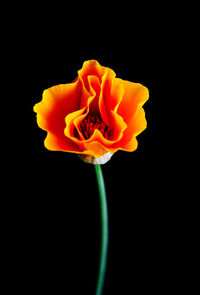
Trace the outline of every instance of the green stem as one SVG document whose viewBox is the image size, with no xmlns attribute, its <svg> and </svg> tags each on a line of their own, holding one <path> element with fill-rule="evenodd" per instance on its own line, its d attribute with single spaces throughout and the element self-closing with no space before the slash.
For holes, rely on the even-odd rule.
<svg viewBox="0 0 200 295">
<path fill-rule="evenodd" d="M 96 292 L 96 295 L 101 295 L 103 290 L 103 286 L 105 277 L 106 269 L 107 256 L 108 248 L 108 212 L 107 205 L 106 194 L 103 176 L 101 168 L 101 165 L 95 165 L 95 168 L 98 186 L 99 192 L 100 201 L 101 219 L 101 246 L 100 261 L 98 277 Z"/>
</svg>

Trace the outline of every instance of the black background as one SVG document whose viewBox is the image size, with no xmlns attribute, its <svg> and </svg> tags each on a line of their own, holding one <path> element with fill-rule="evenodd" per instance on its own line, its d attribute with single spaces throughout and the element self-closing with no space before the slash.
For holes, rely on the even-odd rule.
<svg viewBox="0 0 200 295">
<path fill-rule="evenodd" d="M 101 65 L 112 68 L 120 78 L 145 85 L 149 90 L 151 96 L 144 106 L 148 125 L 147 129 L 138 136 L 139 147 L 134 153 L 117 152 L 108 163 L 102 166 L 107 192 L 110 234 L 107 272 L 103 294 L 142 294 L 147 291 L 159 294 L 169 289 L 174 278 L 165 268 L 169 265 L 171 244 L 167 239 L 168 233 L 169 215 L 166 219 L 169 199 L 160 194 L 158 180 L 160 165 L 160 146 L 155 144 L 155 123 L 153 127 L 153 104 L 159 105 L 158 85 L 160 62 L 163 66 L 163 41 L 160 37 L 160 28 L 153 24 L 153 19 L 147 7 L 117 7 L 105 5 L 100 7 L 86 6 L 81 7 L 79 2 L 76 7 L 57 6 L 38 8 L 34 6 L 25 9 L 26 13 L 19 17 L 13 25 L 9 46 L 12 71 L 8 74 L 12 82 L 10 87 L 15 85 L 15 95 L 12 95 L 12 135 L 10 149 L 10 156 L 5 175 L 12 180 L 11 185 L 7 188 L 5 213 L 6 237 L 5 241 L 7 265 L 4 273 L 11 279 L 7 285 L 7 290 L 13 288 L 23 294 L 29 294 L 39 292 L 62 294 L 94 294 L 99 261 L 100 229 L 99 200 L 94 167 L 81 161 L 76 155 L 60 152 L 52 152 L 45 149 L 43 144 L 46 132 L 38 128 L 33 107 L 41 98 L 43 90 L 54 85 L 73 82 L 85 59 L 97 59 Z"/>
</svg>

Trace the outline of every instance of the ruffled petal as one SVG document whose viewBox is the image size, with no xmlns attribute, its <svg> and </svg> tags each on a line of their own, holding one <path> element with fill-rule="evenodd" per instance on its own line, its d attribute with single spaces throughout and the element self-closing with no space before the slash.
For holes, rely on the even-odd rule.
<svg viewBox="0 0 200 295">
<path fill-rule="evenodd" d="M 106 68 L 101 66 L 96 60 L 90 60 L 83 63 L 83 68 L 78 71 L 78 75 L 82 80 L 84 84 L 84 85 L 88 92 L 90 91 L 89 83 L 88 78 L 88 76 L 96 76 L 99 80 L 101 84 L 102 77 L 104 74 L 106 70 Z"/>
<path fill-rule="evenodd" d="M 38 124 L 43 130 L 49 131 L 58 135 L 64 135 L 65 119 L 66 115 L 79 109 L 81 93 L 81 86 L 79 82 L 67 84 L 63 84 L 49 88 L 43 92 L 43 96 L 41 101 L 34 106 L 34 110 L 37 114 L 37 118 Z"/>
<path fill-rule="evenodd" d="M 90 102 L 93 97 L 90 92 L 87 91 L 84 85 L 83 80 L 79 77 L 77 78 L 79 82 L 81 85 L 81 89 L 82 89 L 81 93 L 80 102 L 79 109 L 81 109 L 88 106 L 89 102 Z M 92 98 L 90 97 L 92 96 Z"/>
<path fill-rule="evenodd" d="M 45 147 L 50 150 L 53 151 L 62 151 L 69 152 L 78 153 L 78 154 L 82 152 L 82 149 L 72 141 L 71 140 L 67 138 L 63 139 L 62 138 L 55 135 L 55 134 L 48 132 L 48 133 L 44 142 Z"/>
<path fill-rule="evenodd" d="M 108 136 L 109 143 L 107 142 L 106 144 L 110 146 L 112 144 L 115 142 L 119 141 L 122 138 L 124 130 L 126 130 L 127 126 L 128 125 L 124 122 L 123 118 L 113 111 L 111 111 L 110 114 L 110 129 L 109 138 Z"/>
<path fill-rule="evenodd" d="M 91 113 L 99 113 L 99 108 L 98 104 L 100 92 L 101 91 L 101 87 L 99 79 L 95 76 L 88 76 L 88 80 L 90 89 L 90 92 L 92 96 L 92 100 L 91 97 L 88 103 L 88 106 Z"/>
<path fill-rule="evenodd" d="M 112 82 L 116 75 L 113 70 L 112 70 L 108 68 L 107 69 L 105 73 L 102 78 L 101 88 L 101 92 L 99 98 L 99 108 L 101 116 L 106 125 L 109 126 L 110 120 L 110 113 L 109 102 L 110 98 L 108 92 L 109 94 L 109 89 L 111 89 Z"/>
<path fill-rule="evenodd" d="M 103 93 L 103 99 L 107 109 L 107 113 L 109 113 L 109 110 L 113 110 L 116 112 L 122 100 L 124 93 L 124 89 L 120 79 L 114 77 L 116 76 L 112 75 L 111 74 L 111 79 L 108 79 L 105 81 Z"/>
<path fill-rule="evenodd" d="M 103 155 L 109 151 L 108 149 L 107 151 L 105 144 L 104 145 L 106 138 L 105 141 L 100 131 L 96 129 L 93 134 L 91 138 L 90 139 L 85 141 L 84 144 L 85 149 L 89 155 L 94 157 L 97 158 L 101 157 Z"/>
<path fill-rule="evenodd" d="M 106 150 L 104 146 L 97 141 L 92 141 L 94 142 L 86 143 L 85 142 L 85 146 L 87 153 L 87 155 L 91 156 L 95 158 L 99 158 L 106 154 L 107 152 L 108 154 L 108 150 Z"/>
<path fill-rule="evenodd" d="M 126 81 L 119 79 L 124 89 L 124 92 L 123 97 L 117 111 L 118 114 L 122 116 L 125 122 L 129 125 L 129 123 L 132 119 L 138 107 L 140 107 L 148 100 L 149 96 L 149 92 L 147 88 L 141 84 L 132 82 Z"/>
<path fill-rule="evenodd" d="M 66 126 L 64 130 L 65 136 L 71 140 L 79 146 L 84 150 L 83 140 L 84 138 L 78 127 L 79 121 L 81 122 L 85 117 L 87 115 L 87 111 L 85 114 L 86 108 L 82 108 L 84 109 L 79 110 L 68 115 L 65 119 Z"/>
<path fill-rule="evenodd" d="M 146 121 L 144 109 L 141 107 L 139 107 L 136 112 L 134 116 L 130 122 L 126 130 L 124 131 L 122 139 L 118 142 L 113 144 L 112 148 L 116 148 L 122 150 L 129 151 L 133 151 L 137 149 L 138 143 L 136 138 L 140 133 L 146 129 L 147 125 L 147 121 Z"/>
<path fill-rule="evenodd" d="M 70 151 L 79 153 L 82 149 L 78 146 L 75 143 L 65 136 L 64 132 L 65 126 L 65 119 L 66 115 L 78 109 L 80 104 L 81 92 L 81 85 L 78 79 L 75 83 L 63 84 L 49 88 L 43 92 L 43 96 L 41 101 L 34 106 L 34 110 L 37 114 L 37 122 L 39 127 L 44 130 L 48 132 L 47 136 L 44 143 L 46 148 L 50 150 L 55 150 Z"/>
<path fill-rule="evenodd" d="M 113 145 L 113 147 L 117 147 L 119 149 L 129 151 L 133 151 L 137 149 L 138 143 L 136 138 L 138 134 L 140 134 L 147 127 L 147 123 L 144 110 L 142 107 L 144 103 L 148 100 L 149 96 L 149 92 L 147 88 L 141 84 L 137 83 L 133 83 L 128 81 L 120 80 L 124 88 L 124 93 L 123 98 L 118 108 L 117 113 L 122 116 L 127 125 L 127 129 L 123 132 L 123 137 L 118 143 Z"/>
</svg>

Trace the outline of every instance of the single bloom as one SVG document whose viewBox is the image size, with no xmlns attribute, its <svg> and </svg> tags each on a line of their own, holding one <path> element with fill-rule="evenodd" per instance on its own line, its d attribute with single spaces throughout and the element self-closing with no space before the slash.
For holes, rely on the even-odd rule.
<svg viewBox="0 0 200 295">
<path fill-rule="evenodd" d="M 54 86 L 48 89 L 44 90 L 41 101 L 34 106 L 34 110 L 37 114 L 37 120 L 38 126 L 48 132 L 44 144 L 47 149 L 54 151 L 62 151 L 78 154 L 85 162 L 96 164 L 102 164 L 108 161 L 113 154 L 118 150 L 122 150 L 131 152 L 137 149 L 138 143 L 136 137 L 146 128 L 147 124 L 143 107 L 142 107 L 149 97 L 148 89 L 140 83 L 135 83 L 117 78 L 115 73 L 112 69 L 102 66 L 95 60 L 84 61 L 83 68 L 79 70 L 77 78 L 71 83 Z"/>
</svg>

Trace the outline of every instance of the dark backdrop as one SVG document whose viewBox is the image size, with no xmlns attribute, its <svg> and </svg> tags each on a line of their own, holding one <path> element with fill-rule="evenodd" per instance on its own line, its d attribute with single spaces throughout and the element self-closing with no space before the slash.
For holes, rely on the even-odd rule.
<svg viewBox="0 0 200 295">
<path fill-rule="evenodd" d="M 36 9 L 31 13 L 27 13 L 13 25 L 13 32 L 11 40 L 12 50 L 10 56 L 12 63 L 11 80 L 15 84 L 15 94 L 12 98 L 13 122 L 11 154 L 7 176 L 13 180 L 7 190 L 6 224 L 8 269 L 6 271 L 13 278 L 6 287 L 20 290 L 20 294 L 30 294 L 38 291 L 57 294 L 94 294 L 99 261 L 100 231 L 99 200 L 94 167 L 81 161 L 76 155 L 60 152 L 51 152 L 45 149 L 43 144 L 46 133 L 37 126 L 33 107 L 41 98 L 43 90 L 54 85 L 73 81 L 85 60 L 96 59 L 102 65 L 112 68 L 120 78 L 141 83 L 149 89 L 150 98 L 144 106 L 149 127 L 138 137 L 139 147 L 134 153 L 117 152 L 108 163 L 102 166 L 107 192 L 109 215 L 109 227 L 110 235 L 107 272 L 105 283 L 104 294 L 142 294 L 148 290 L 160 295 L 160 287 L 166 289 L 166 277 L 162 272 L 167 256 L 165 249 L 167 242 L 164 237 L 166 223 L 164 219 L 166 199 L 160 198 L 157 177 L 159 172 L 157 168 L 159 145 L 154 144 L 153 103 L 158 102 L 158 95 L 155 89 L 156 79 L 159 75 L 159 63 L 162 56 L 161 44 L 155 41 L 156 28 L 152 24 L 152 18 L 146 7 L 145 11 L 140 7 L 132 10 L 132 7 L 105 8 L 82 7 L 65 9 L 61 7 Z M 159 49 L 161 55 L 156 55 Z M 158 283 L 163 282 L 162 287 Z"/>
</svg>

